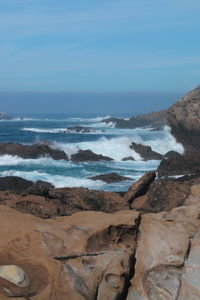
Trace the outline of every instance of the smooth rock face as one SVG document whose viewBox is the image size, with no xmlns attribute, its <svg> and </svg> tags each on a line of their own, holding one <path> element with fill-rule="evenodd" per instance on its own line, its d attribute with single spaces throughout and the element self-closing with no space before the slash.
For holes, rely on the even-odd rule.
<svg viewBox="0 0 200 300">
<path fill-rule="evenodd" d="M 177 208 L 169 212 L 163 212 L 159 214 L 147 214 L 142 216 L 140 227 L 136 257 L 135 273 L 131 283 L 127 300 L 176 300 L 197 299 L 194 295 L 198 295 L 200 286 L 197 285 L 199 275 L 191 261 L 194 259 L 198 267 L 199 253 L 195 256 L 195 245 L 193 251 L 193 244 L 197 245 L 195 238 L 199 230 L 199 220 L 200 206 L 194 206 Z M 188 291 L 188 284 L 193 284 Z M 189 266 L 193 268 L 193 273 Z M 192 246 L 190 248 L 190 241 Z"/>
<path fill-rule="evenodd" d="M 133 142 L 132 142 L 130 146 L 130 148 L 140 154 L 141 157 L 145 160 L 161 160 L 163 157 L 164 156 L 152 150 L 150 146 L 146 146 L 141 144 L 137 144 Z"/>
<path fill-rule="evenodd" d="M 200 150 L 200 134 L 199 136 L 200 128 L 200 85 L 197 88 L 190 92 L 183 98 L 172 106 L 168 111 L 168 122 L 171 128 L 173 134 L 178 141 L 182 143 L 186 150 L 196 149 Z"/>
<path fill-rule="evenodd" d="M 29 281 L 27 276 L 25 272 L 20 268 L 18 266 L 12 265 L 9 265 L 5 266 L 0 266 L 0 277 L 5 279 L 16 285 L 20 287 L 25 287 L 29 285 Z"/>
</svg>

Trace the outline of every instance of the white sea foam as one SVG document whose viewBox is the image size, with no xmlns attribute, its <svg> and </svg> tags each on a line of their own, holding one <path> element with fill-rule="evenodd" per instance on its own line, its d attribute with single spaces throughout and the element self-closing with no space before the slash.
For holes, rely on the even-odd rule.
<svg viewBox="0 0 200 300">
<path fill-rule="evenodd" d="M 29 165 L 42 166 L 46 167 L 50 166 L 72 168 L 70 167 L 76 166 L 71 162 L 63 160 L 53 160 L 52 158 L 46 157 L 39 158 L 35 159 L 24 159 L 20 157 L 16 156 L 8 155 L 4 155 L 0 156 L 0 166 L 10 166 L 25 165 Z"/>
<path fill-rule="evenodd" d="M 40 133 L 54 133 L 52 134 L 60 133 L 64 133 L 68 134 L 72 133 L 83 134 L 100 134 L 104 132 L 101 130 L 91 128 L 90 131 L 91 132 L 84 132 L 84 129 L 77 132 L 75 129 L 71 128 L 56 128 L 52 129 L 38 128 L 25 128 L 27 127 L 23 128 L 20 130 L 33 132 Z"/>
<path fill-rule="evenodd" d="M 84 187 L 93 188 L 91 189 L 99 188 L 105 185 L 105 183 L 99 180 L 95 181 L 85 178 L 74 177 L 57 175 L 48 174 L 44 172 L 33 171 L 29 172 L 23 171 L 10 170 L 8 171 L 4 171 L 0 173 L 1 176 L 15 176 L 22 177 L 28 180 L 30 180 L 34 182 L 38 180 L 46 181 L 51 183 L 56 187 L 60 187 L 58 188 L 65 187 Z"/>
<path fill-rule="evenodd" d="M 153 150 L 162 154 L 164 154 L 171 150 L 176 151 L 182 154 L 184 153 L 184 149 L 181 143 L 178 143 L 171 133 L 171 131 L 170 127 L 166 126 L 164 127 L 163 136 L 159 138 L 154 138 L 151 140 L 146 141 L 142 141 L 143 144 L 151 146 Z M 153 135 L 152 136 L 153 138 Z"/>
<path fill-rule="evenodd" d="M 89 118 L 85 118 L 77 117 L 69 118 L 66 120 L 73 122 L 78 122 L 76 121 L 81 122 L 100 122 L 105 119 L 112 117 L 110 116 L 106 116 L 102 117 Z"/>
</svg>

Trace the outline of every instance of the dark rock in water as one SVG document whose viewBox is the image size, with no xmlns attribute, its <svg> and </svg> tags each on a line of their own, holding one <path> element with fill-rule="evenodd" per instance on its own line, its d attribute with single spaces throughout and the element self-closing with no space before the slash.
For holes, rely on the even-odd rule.
<svg viewBox="0 0 200 300">
<path fill-rule="evenodd" d="M 200 151 L 191 151 L 191 152 L 176 156 L 171 158 L 165 159 L 163 159 L 158 167 L 157 171 L 158 173 L 158 177 L 168 176 L 181 175 L 193 174 L 200 173 Z"/>
<path fill-rule="evenodd" d="M 57 149 L 51 148 L 51 144 L 45 143 L 41 143 L 30 145 L 26 145 L 10 143 L 1 143 L 0 146 L 0 155 L 6 155 L 4 154 L 12 155 L 16 155 L 25 159 L 34 159 L 47 156 L 50 157 L 55 160 L 62 160 L 60 159 L 68 160 L 68 158 L 64 151 Z"/>
<path fill-rule="evenodd" d="M 74 133 L 74 132 L 77 133 L 102 133 L 106 131 L 104 130 L 96 130 L 98 129 L 82 126 L 73 126 L 75 127 L 71 127 L 67 128 L 67 132 Z"/>
<path fill-rule="evenodd" d="M 145 195 L 149 188 L 149 187 L 153 181 L 154 181 L 156 177 L 156 173 L 154 172 L 151 172 L 147 173 L 143 176 L 135 183 L 130 187 L 128 191 L 124 196 L 125 201 L 129 203 L 130 205 L 134 200 L 136 198 Z"/>
<path fill-rule="evenodd" d="M 109 173 L 107 174 L 103 174 L 91 177 L 89 177 L 89 179 L 96 180 L 101 180 L 107 183 L 112 183 L 128 180 L 134 180 L 128 177 L 121 176 L 116 173 Z"/>
<path fill-rule="evenodd" d="M 165 159 L 169 158 L 173 158 L 178 156 L 182 156 L 181 155 L 179 152 L 173 151 L 168 151 L 164 156 Z"/>
<path fill-rule="evenodd" d="M 168 122 L 171 128 L 172 133 L 179 142 L 183 144 L 184 148 L 187 150 L 193 150 L 195 149 L 200 150 L 200 86 L 189 93 L 183 98 L 171 107 L 168 112 Z"/>
<path fill-rule="evenodd" d="M 20 193 L 24 191 L 33 185 L 32 181 L 29 181 L 24 179 L 20 177 L 12 176 L 7 176 L 5 177 L 0 178 L 0 191 L 8 191 L 16 193 Z"/>
<path fill-rule="evenodd" d="M 143 197 L 139 197 L 135 199 L 131 206 L 132 209 L 155 212 L 170 210 L 177 207 L 185 205 L 189 205 L 193 202 L 199 203 L 200 197 L 199 199 L 200 193 L 200 176 L 198 175 L 188 176 L 189 175 L 176 179 L 172 178 L 157 180 L 154 181 L 150 186 L 147 193 Z M 198 186 L 198 193 L 195 194 L 195 189 L 196 191 Z"/>
<path fill-rule="evenodd" d="M 12 118 L 6 114 L 2 112 L 0 112 L 0 120 L 11 120 Z"/>
<path fill-rule="evenodd" d="M 157 127 L 156 130 L 158 130 L 163 126 L 167 124 L 167 110 L 161 110 L 163 111 L 158 111 L 149 113 L 144 115 L 140 115 L 136 117 L 132 117 L 127 120 L 128 119 L 115 118 L 113 117 L 104 119 L 100 122 L 103 122 L 107 124 L 112 123 L 114 124 L 116 128 L 133 129 L 138 127 L 153 126 Z"/>
<path fill-rule="evenodd" d="M 127 157 L 125 157 L 121 160 L 124 161 L 134 161 L 135 159 L 131 156 Z"/>
<path fill-rule="evenodd" d="M 71 161 L 75 162 L 79 162 L 94 161 L 112 161 L 112 159 L 106 156 L 105 156 L 98 154 L 95 153 L 90 150 L 79 150 L 79 152 L 75 154 L 71 155 Z"/>
<path fill-rule="evenodd" d="M 149 146 L 146 146 L 141 144 L 137 144 L 133 142 L 132 143 L 130 146 L 130 148 L 140 154 L 141 157 L 145 160 L 161 160 L 163 157 L 164 156 L 152 150 L 153 149 Z"/>
<path fill-rule="evenodd" d="M 36 195 L 44 196 L 44 197 L 48 196 L 48 192 L 52 189 L 55 188 L 51 183 L 39 180 L 32 184 L 32 186 L 31 186 L 27 189 L 27 193 L 29 194 Z"/>
</svg>

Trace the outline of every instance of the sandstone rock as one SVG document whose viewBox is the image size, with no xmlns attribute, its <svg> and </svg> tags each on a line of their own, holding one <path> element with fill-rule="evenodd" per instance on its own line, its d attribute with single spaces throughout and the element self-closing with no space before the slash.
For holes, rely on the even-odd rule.
<svg viewBox="0 0 200 300">
<path fill-rule="evenodd" d="M 89 177 L 89 179 L 96 180 L 101 180 L 106 182 L 107 183 L 113 183 L 122 181 L 127 180 L 134 180 L 128 177 L 121 176 L 116 173 L 109 173 L 107 174 L 103 174 L 91 177 Z"/>
<path fill-rule="evenodd" d="M 163 159 L 158 167 L 157 171 L 158 173 L 158 177 L 168 176 L 179 175 L 183 175 L 200 173 L 200 151 L 193 151 L 186 153 L 187 154 L 180 155 L 166 159 L 165 158 Z"/>
<path fill-rule="evenodd" d="M 196 292 L 191 290 L 189 298 L 181 298 L 187 286 L 185 282 L 185 267 L 187 270 L 187 257 L 190 252 L 190 241 L 199 229 L 199 218 L 200 206 L 187 207 L 177 208 L 168 213 L 164 212 L 159 214 L 147 214 L 142 216 L 136 256 L 135 274 L 132 280 L 132 285 L 129 290 L 127 300 L 153 300 L 198 299 L 194 297 Z M 196 277 L 193 273 L 193 279 Z"/>
<path fill-rule="evenodd" d="M 150 185 L 154 180 L 156 176 L 156 173 L 154 172 L 151 172 L 147 173 L 143 176 L 135 183 L 130 187 L 128 191 L 124 196 L 125 201 L 127 201 L 130 205 L 134 200 L 136 198 L 145 195 Z"/>
<path fill-rule="evenodd" d="M 71 161 L 76 162 L 94 161 L 111 161 L 112 159 L 106 156 L 105 156 L 98 154 L 95 153 L 90 150 L 79 150 L 79 152 L 75 154 L 71 155 Z"/>
<path fill-rule="evenodd" d="M 107 299 L 111 300 L 120 299 L 121 295 L 127 292 L 130 275 L 129 273 L 133 263 L 132 258 L 135 252 L 137 231 L 139 219 L 139 213 L 132 211 L 122 211 L 115 214 L 108 214 L 96 212 L 83 212 L 75 214 L 73 216 L 47 220 L 42 220 L 30 215 L 25 215 L 2 205 L 0 207 L 1 238 L 0 241 L 0 266 L 14 265 L 22 269 L 27 275 L 29 279 L 29 286 L 15 286 L 11 282 L 0 277 L 0 298 L 3 300 L 8 297 L 19 298 L 33 298 L 36 300 L 78 300 Z"/>
<path fill-rule="evenodd" d="M 130 146 L 130 148 L 140 154 L 141 157 L 145 160 L 161 160 L 163 157 L 164 156 L 152 150 L 150 146 L 146 146 L 141 144 L 137 144 L 133 142 L 132 142 Z"/>
</svg>

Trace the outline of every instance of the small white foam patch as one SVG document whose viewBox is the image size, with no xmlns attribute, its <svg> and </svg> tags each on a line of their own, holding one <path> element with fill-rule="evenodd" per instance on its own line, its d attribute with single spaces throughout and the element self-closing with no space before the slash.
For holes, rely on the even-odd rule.
<svg viewBox="0 0 200 300">
<path fill-rule="evenodd" d="M 76 121 L 81 122 L 100 122 L 105 119 L 111 118 L 112 117 L 108 115 L 108 116 L 101 117 L 89 118 L 84 118 L 78 117 L 77 118 L 75 117 L 66 119 L 73 122 L 78 122 Z"/>
<path fill-rule="evenodd" d="M 104 131 L 101 130 L 95 129 L 90 129 L 90 132 L 84 132 L 84 129 L 78 132 L 74 129 L 68 128 L 56 128 L 52 129 L 38 128 L 26 128 L 26 127 L 20 130 L 33 132 L 40 133 L 54 133 L 52 134 L 62 133 L 71 134 L 69 133 L 86 134 L 100 134 Z"/>
<path fill-rule="evenodd" d="M 54 186 L 59 188 L 64 187 L 85 187 L 93 189 L 99 188 L 105 186 L 104 182 L 99 180 L 95 181 L 86 178 L 72 177 L 68 176 L 54 175 L 48 174 L 44 172 L 33 171 L 29 172 L 23 171 L 10 170 L 8 171 L 4 171 L 0 173 L 1 177 L 8 176 L 15 176 L 22 177 L 26 179 L 34 182 L 38 180 L 46 181 L 52 183 Z"/>
</svg>

